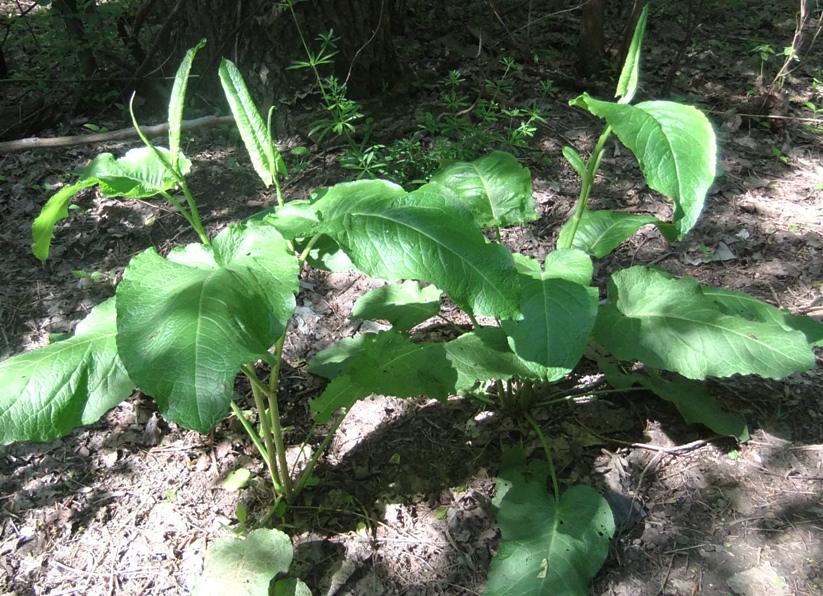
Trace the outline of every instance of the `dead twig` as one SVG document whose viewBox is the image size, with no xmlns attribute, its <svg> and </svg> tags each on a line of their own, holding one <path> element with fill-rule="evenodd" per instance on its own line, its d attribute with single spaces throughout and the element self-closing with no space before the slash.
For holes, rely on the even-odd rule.
<svg viewBox="0 0 823 596">
<path fill-rule="evenodd" d="M 5 142 L 0 142 L 0 154 L 24 151 L 39 148 L 55 148 L 133 139 L 140 138 L 134 126 L 129 128 L 101 133 L 45 138 L 28 138 Z M 207 116 L 198 119 L 183 121 L 181 130 L 188 130 L 210 126 L 234 123 L 234 119 L 230 116 Z M 156 125 L 141 127 L 142 132 L 149 138 L 167 134 L 168 130 L 168 122 Z"/>
</svg>

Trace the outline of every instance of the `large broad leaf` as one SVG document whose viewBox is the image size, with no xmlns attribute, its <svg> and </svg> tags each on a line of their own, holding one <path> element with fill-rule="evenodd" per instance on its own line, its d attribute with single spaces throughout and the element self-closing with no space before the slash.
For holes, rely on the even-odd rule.
<svg viewBox="0 0 823 596">
<path fill-rule="evenodd" d="M 451 366 L 458 374 L 454 387 L 455 392 L 473 388 L 476 383 L 495 379 L 506 380 L 516 376 L 522 379 L 538 379 L 544 376 L 540 373 L 536 374 L 530 366 L 513 353 L 508 343 L 508 338 L 502 329 L 494 327 L 481 327 L 470 333 L 465 334 L 445 344 L 444 348 Z"/>
<path fill-rule="evenodd" d="M 404 332 L 434 316 L 440 312 L 440 299 L 442 292 L 435 286 L 422 287 L 416 282 L 408 280 L 400 284 L 390 284 L 371 290 L 356 301 L 352 309 L 352 319 L 383 319 L 388 321 L 395 330 Z"/>
<path fill-rule="evenodd" d="M 218 538 L 211 543 L 207 550 L 202 574 L 196 582 L 192 592 L 196 596 L 268 596 L 270 583 L 276 576 L 287 573 L 293 558 L 293 550 L 291 541 L 285 533 L 275 529 L 255 529 L 246 538 L 234 537 Z"/>
<path fill-rule="evenodd" d="M 636 26 L 631 43 L 622 68 L 617 87 L 615 97 L 620 98 L 618 103 L 625 104 L 629 104 L 633 98 L 637 89 L 639 77 L 639 72 L 642 42 L 644 35 L 647 21 L 648 11 L 648 4 L 643 9 Z"/>
<path fill-rule="evenodd" d="M 331 380 L 338 377 L 347 371 L 352 360 L 363 351 L 365 341 L 372 341 L 372 334 L 364 334 L 348 338 L 344 338 L 315 355 L 307 365 L 307 371 Z"/>
<path fill-rule="evenodd" d="M 185 104 L 185 98 L 192 62 L 198 50 L 205 46 L 206 40 L 202 39 L 194 48 L 188 50 L 177 71 L 171 93 L 169 104 L 169 139 L 170 161 L 173 165 L 178 160 L 180 143 L 183 111 Z"/>
<path fill-rule="evenodd" d="M 210 246 L 193 245 L 172 253 L 164 260 L 152 248 L 134 258 L 126 269 L 123 280 L 117 289 L 118 330 L 117 345 L 124 363 L 131 376 L 144 392 L 156 399 L 164 416 L 188 428 L 203 432 L 211 430 L 228 412 L 233 395 L 234 378 L 242 364 L 271 358 L 268 350 L 282 333 L 294 307 L 294 294 L 298 289 L 298 266 L 284 239 L 273 227 L 264 225 L 236 224 L 221 232 Z"/>
<path fill-rule="evenodd" d="M 117 159 L 110 153 L 104 153 L 96 157 L 83 171 L 82 179 L 92 179 L 96 180 L 103 195 L 109 197 L 141 198 L 154 196 L 163 191 L 171 190 L 177 183 L 175 177 L 160 160 L 155 152 L 162 154 L 170 162 L 170 152 L 164 148 L 140 147 L 128 151 L 125 155 Z M 179 154 L 177 164 L 178 171 L 184 176 L 190 171 L 191 163 L 183 154 Z"/>
<path fill-rule="evenodd" d="M 115 340 L 116 330 L 114 297 L 94 309 L 77 327 L 73 337 L 0 362 L 0 445 L 23 440 L 46 441 L 65 435 L 77 426 L 95 422 L 107 411 L 128 397 L 135 384 L 129 377 L 118 356 Z"/>
<path fill-rule="evenodd" d="M 503 464 L 498 475 L 496 504 L 502 538 L 498 552 L 491 562 L 485 594 L 489 596 L 588 596 L 590 582 L 604 562 L 608 554 L 609 542 L 615 531 L 613 513 L 607 501 L 594 489 L 581 485 L 571 487 L 559 499 L 546 492 L 547 477 L 545 461 L 527 466 L 523 448 L 513 448 L 504 452 Z"/>
<path fill-rule="evenodd" d="M 459 199 L 447 187 L 431 183 L 407 195 L 400 187 L 381 181 L 364 181 L 359 183 L 346 183 L 333 187 L 317 204 L 326 232 L 336 240 L 360 269 L 371 276 L 388 280 L 409 279 L 429 282 L 445 291 L 458 306 L 474 314 L 514 319 L 518 317 L 519 295 L 512 255 L 503 246 L 489 243 L 469 214 L 459 207 Z"/>
<path fill-rule="evenodd" d="M 708 376 L 728 376 L 736 374 L 753 374 L 778 379 L 799 371 L 807 370 L 815 366 L 815 359 L 804 334 L 799 331 L 789 330 L 777 323 L 753 320 L 729 313 L 712 297 L 705 295 L 701 286 L 692 278 L 676 279 L 662 270 L 634 267 L 619 272 L 613 276 L 609 286 L 610 304 L 602 307 L 595 328 L 595 337 L 620 360 L 639 360 L 652 367 L 674 371 L 692 379 L 702 379 Z"/>
<path fill-rule="evenodd" d="M 146 147 L 129 150 L 123 157 L 116 159 L 109 153 L 100 154 L 84 169 L 80 180 L 74 184 L 63 188 L 50 198 L 32 225 L 33 244 L 32 249 L 35 256 L 43 262 L 47 259 L 55 225 L 59 221 L 68 217 L 68 205 L 75 194 L 84 188 L 99 185 L 101 192 L 108 197 L 142 198 L 156 196 L 159 192 L 173 189 L 176 183 L 174 176 L 158 158 L 153 149 Z M 181 173 L 187 174 L 192 164 L 184 155 L 179 155 L 177 163 Z M 169 153 L 166 149 L 156 148 L 162 153 L 168 157 Z"/>
<path fill-rule="evenodd" d="M 509 336 L 514 352 L 549 381 L 554 381 L 568 374 L 580 360 L 597 317 L 598 289 L 589 286 L 593 268 L 590 258 L 580 251 L 570 249 L 554 251 L 546 258 L 546 271 L 541 271 L 538 263 L 532 261 L 532 265 L 520 265 L 522 294 L 520 309 L 524 318 L 517 321 L 504 320 L 502 324 L 505 331 Z"/>
<path fill-rule="evenodd" d="M 310 401 L 310 407 L 314 412 L 314 418 L 317 423 L 324 424 L 328 422 L 337 410 L 343 408 L 348 410 L 359 400 L 367 397 L 372 393 L 353 382 L 351 378 L 345 375 L 335 379 L 327 385 L 322 394 L 317 398 Z"/>
<path fill-rule="evenodd" d="M 328 420 L 327 416 L 340 407 L 350 407 L 356 400 L 371 394 L 378 394 L 399 397 L 411 397 L 423 395 L 442 400 L 449 396 L 456 384 L 457 374 L 448 361 L 443 344 L 417 344 L 412 342 L 407 335 L 394 331 L 375 334 L 367 334 L 360 345 L 360 351 L 345 363 L 345 374 L 331 383 L 320 397 L 311 402 L 311 408 L 317 412 L 315 419 L 321 423 Z"/>
<path fill-rule="evenodd" d="M 673 403 L 688 424 L 698 423 L 721 435 L 734 437 L 741 442 L 749 441 L 748 428 L 744 420 L 737 416 L 724 411 L 717 400 L 712 396 L 700 382 L 684 378 L 675 374 L 671 380 L 665 380 L 653 371 L 649 370 L 650 376 L 638 375 L 640 384 L 665 400 Z"/>
<path fill-rule="evenodd" d="M 714 132 L 709 122 L 702 112 L 692 107 L 665 101 L 646 102 L 633 106 L 596 100 L 584 93 L 570 103 L 586 109 L 596 116 L 604 118 L 620 139 L 636 156 L 649 186 L 668 197 L 674 202 L 673 224 L 677 227 L 679 240 L 694 226 L 703 207 L 706 194 L 715 177 L 716 159 L 716 144 Z"/>
<path fill-rule="evenodd" d="M 321 423 L 327 422 L 335 410 L 350 407 L 358 400 L 374 393 L 399 397 L 411 397 L 421 395 L 442 399 L 453 393 L 472 388 L 479 382 L 495 379 L 508 379 L 514 376 L 522 378 L 541 378 L 530 367 L 512 352 L 502 329 L 489 327 L 475 330 L 445 344 L 420 344 L 411 342 L 408 337 L 395 331 L 365 335 L 343 340 L 318 354 L 308 366 L 310 372 L 334 379 L 320 397 L 311 402 L 311 408 L 316 412 L 315 419 Z"/>
<path fill-rule="evenodd" d="M 702 424 L 717 434 L 733 437 L 740 442 L 749 441 L 749 432 L 745 421 L 738 416 L 725 412 L 719 403 L 707 390 L 701 382 L 674 375 L 671 380 L 665 380 L 653 369 L 647 367 L 643 373 L 639 372 L 626 373 L 610 358 L 595 355 L 599 369 L 603 372 L 608 383 L 616 389 L 626 390 L 635 385 L 640 385 L 665 400 L 673 403 L 687 423 L 697 423 Z"/>
<path fill-rule="evenodd" d="M 610 253 L 624 241 L 638 231 L 642 226 L 651 224 L 656 226 L 669 241 L 676 239 L 677 231 L 672 224 L 665 223 L 652 216 L 615 212 L 604 210 L 593 211 L 585 208 L 572 243 L 572 248 L 577 248 L 595 257 L 600 258 Z M 571 219 L 562 228 L 557 242 L 557 246 L 565 246 L 571 231 Z"/>
<path fill-rule="evenodd" d="M 257 109 L 250 95 L 240 72 L 232 62 L 223 59 L 219 68 L 219 75 L 223 89 L 254 168 L 261 179 L 267 187 L 274 183 L 275 177 L 279 174 L 286 175 L 286 168 L 281 155 L 275 146 L 268 129 Z"/>
<path fill-rule="evenodd" d="M 310 237 L 317 233 L 320 223 L 313 201 L 305 200 L 295 200 L 273 209 L 264 215 L 258 214 L 252 219 L 259 219 L 277 228 L 280 233 L 287 239 L 306 238 Z"/>
<path fill-rule="evenodd" d="M 518 163 L 515 157 L 507 153 L 496 151 L 489 155 L 470 162 L 458 162 L 447 166 L 432 177 L 430 182 L 443 185 L 451 189 L 460 196 L 476 220 L 482 227 L 507 226 L 520 224 L 537 219 L 529 171 Z"/>
<path fill-rule="evenodd" d="M 823 346 L 823 324 L 807 316 L 795 315 L 784 309 L 779 309 L 744 293 L 729 290 L 703 287 L 703 294 L 715 300 L 723 311 L 749 320 L 767 323 L 774 323 L 788 330 L 798 330 L 804 333 L 808 342 L 812 345 Z"/>
</svg>

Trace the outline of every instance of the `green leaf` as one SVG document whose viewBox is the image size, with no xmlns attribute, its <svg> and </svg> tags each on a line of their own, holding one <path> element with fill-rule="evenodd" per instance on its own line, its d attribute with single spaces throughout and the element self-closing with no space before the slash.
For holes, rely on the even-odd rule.
<svg viewBox="0 0 823 596">
<path fill-rule="evenodd" d="M 608 554 L 609 542 L 615 531 L 613 514 L 606 500 L 591 487 L 580 485 L 571 487 L 558 500 L 546 492 L 547 477 L 545 462 L 528 466 L 522 448 L 505 450 L 503 464 L 498 476 L 496 504 L 502 537 L 498 552 L 491 562 L 485 594 L 489 596 L 537 596 L 541 595 L 588 596 L 590 582 L 604 562 Z"/>
<path fill-rule="evenodd" d="M 94 185 L 98 182 L 93 179 L 83 179 L 72 185 L 65 186 L 50 198 L 32 225 L 32 234 L 33 240 L 32 249 L 33 253 L 41 262 L 45 262 L 48 257 L 55 224 L 68 217 L 68 206 L 73 196 L 83 189 Z"/>
<path fill-rule="evenodd" d="M 211 543 L 207 550 L 202 574 L 195 584 L 192 593 L 195 596 L 268 596 L 270 582 L 277 575 L 287 573 L 292 561 L 293 553 L 291 541 L 285 533 L 274 529 L 255 529 L 246 538 L 234 537 L 218 538 Z"/>
<path fill-rule="evenodd" d="M 75 427 L 95 422 L 106 412 L 128 397 L 135 385 L 129 377 L 118 356 L 115 342 L 116 328 L 114 299 L 112 298 L 97 306 L 77 327 L 73 337 L 8 359 L 0 363 L 0 445 L 18 441 L 48 441 L 67 434 Z"/>
<path fill-rule="evenodd" d="M 631 43 L 622 68 L 616 91 L 615 97 L 620 98 L 618 103 L 625 104 L 629 104 L 635 95 L 638 84 L 642 42 L 644 35 L 647 21 L 648 11 L 648 4 L 643 9 L 636 26 Z"/>
<path fill-rule="evenodd" d="M 230 492 L 236 492 L 247 486 L 253 474 L 247 468 L 238 468 L 238 469 L 231 471 L 226 477 L 221 484 L 224 489 Z"/>
<path fill-rule="evenodd" d="M 193 48 L 188 50 L 177 71 L 170 98 L 169 107 L 169 139 L 170 163 L 174 164 L 178 162 L 183 111 L 184 111 L 186 90 L 189 78 L 192 62 L 197 51 L 205 45 L 207 40 L 203 39 Z"/>
<path fill-rule="evenodd" d="M 313 202 L 308 200 L 294 200 L 274 209 L 261 218 L 266 223 L 274 226 L 286 239 L 307 238 L 316 234 L 320 226 L 320 222 Z"/>
<path fill-rule="evenodd" d="M 354 402 L 371 394 L 387 395 L 397 397 L 413 397 L 423 395 L 442 400 L 449 396 L 457 381 L 457 374 L 448 361 L 443 344 L 415 344 L 405 335 L 395 331 L 388 331 L 375 334 L 365 334 L 360 350 L 345 362 L 345 373 L 330 383 L 322 395 L 310 403 L 310 407 L 317 412 L 315 420 L 320 423 L 326 422 L 334 411 L 341 407 L 350 407 Z"/>
<path fill-rule="evenodd" d="M 352 319 L 382 319 L 388 321 L 396 331 L 406 332 L 418 324 L 435 316 L 440 312 L 440 297 L 442 293 L 437 287 L 433 286 L 422 287 L 416 282 L 408 280 L 400 284 L 390 284 L 371 290 L 356 301 L 352 310 Z"/>
<path fill-rule="evenodd" d="M 507 226 L 520 224 L 537 219 L 529 171 L 518 163 L 515 157 L 508 153 L 496 151 L 489 155 L 470 162 L 458 162 L 447 166 L 432 177 L 431 182 L 445 186 L 457 193 L 481 227 Z"/>
<path fill-rule="evenodd" d="M 361 353 L 352 361 L 346 373 L 355 384 L 371 393 L 401 397 L 413 397 L 422 395 L 441 400 L 446 399 L 455 385 L 457 375 L 448 362 L 443 344 L 420 344 L 412 342 L 406 335 L 393 331 L 370 334 Z"/>
<path fill-rule="evenodd" d="M 656 370 L 647 367 L 644 373 L 637 372 L 625 373 L 611 357 L 606 357 L 596 353 L 588 355 L 597 361 L 598 367 L 604 374 L 608 383 L 615 389 L 626 390 L 638 384 L 675 405 L 687 423 L 699 423 L 719 434 L 736 438 L 740 443 L 749 440 L 748 426 L 740 417 L 726 413 L 702 383 L 674 374 L 670 381 L 664 380 Z"/>
<path fill-rule="evenodd" d="M 220 233 L 210 246 L 195 244 L 173 252 L 165 260 L 151 248 L 132 259 L 117 290 L 118 330 L 117 345 L 127 370 L 144 392 L 156 399 L 165 418 L 200 432 L 210 431 L 228 412 L 233 395 L 234 379 L 241 365 L 261 359 L 272 360 L 268 350 L 282 333 L 294 309 L 299 271 L 296 260 L 282 237 L 273 227 L 259 224 L 235 224 Z"/>
<path fill-rule="evenodd" d="M 678 240 L 682 238 L 695 224 L 703 206 L 706 194 L 715 177 L 716 159 L 716 143 L 713 129 L 704 114 L 693 107 L 665 101 L 644 102 L 635 106 L 599 101 L 585 93 L 569 103 L 588 110 L 598 117 L 604 118 L 620 139 L 636 156 L 649 186 L 671 199 L 674 203 L 673 223 L 678 231 Z"/>
<path fill-rule="evenodd" d="M 369 338 L 369 333 L 349 338 L 344 338 L 314 356 L 307 366 L 307 371 L 331 380 L 343 374 L 348 368 L 353 358 L 363 351 L 364 342 Z"/>
<path fill-rule="evenodd" d="M 315 412 L 314 417 L 315 422 L 322 424 L 329 422 L 334 412 L 341 408 L 349 409 L 359 400 L 367 397 L 372 393 L 356 384 L 349 377 L 344 375 L 334 379 L 325 389 L 321 396 L 310 401 L 310 408 Z"/>
<path fill-rule="evenodd" d="M 564 146 L 562 150 L 563 155 L 581 178 L 586 178 L 587 166 L 577 151 L 571 147 Z"/>
<path fill-rule="evenodd" d="M 823 345 L 823 324 L 807 316 L 794 315 L 785 309 L 779 309 L 744 293 L 721 289 L 704 287 L 703 294 L 715 300 L 725 313 L 742 317 L 748 320 L 779 325 L 785 329 L 802 331 L 806 336 L 807 342 L 812 345 L 819 346 Z"/>
<path fill-rule="evenodd" d="M 299 579 L 295 578 L 288 578 L 286 579 L 278 580 L 271 589 L 270 596 L 312 596 L 311 591 L 305 583 Z"/>
<path fill-rule="evenodd" d="M 589 336 L 597 318 L 598 290 L 589 286 L 592 274 L 592 261 L 583 253 L 572 249 L 555 251 L 547 262 L 546 272 L 524 273 L 520 275 L 522 292 L 520 309 L 523 318 L 517 321 L 504 320 L 501 325 L 510 338 L 510 343 L 515 353 L 549 381 L 554 381 L 566 375 L 577 365 L 589 340 Z"/>
<path fill-rule="evenodd" d="M 677 230 L 670 224 L 663 222 L 652 216 L 640 215 L 603 210 L 593 211 L 586 208 L 581 218 L 572 244 L 573 248 L 579 249 L 595 257 L 600 258 L 610 253 L 643 226 L 650 224 L 655 225 L 668 240 L 673 241 L 677 236 Z M 571 231 L 571 219 L 562 227 L 557 243 L 559 247 L 565 244 Z"/>
<path fill-rule="evenodd" d="M 146 147 L 129 150 L 123 157 L 117 159 L 110 153 L 100 154 L 84 169 L 80 180 L 74 184 L 63 188 L 50 198 L 32 225 L 33 244 L 32 248 L 35 256 L 43 262 L 47 259 L 55 225 L 59 221 L 68 217 L 68 206 L 73 196 L 83 188 L 99 185 L 101 192 L 108 197 L 120 197 L 135 198 L 152 197 L 160 192 L 172 189 L 176 183 L 174 176 L 158 158 L 153 149 Z M 190 170 L 191 162 L 181 154 L 178 158 L 178 167 L 184 175 Z M 155 149 L 168 157 L 168 149 Z"/>
<path fill-rule="evenodd" d="M 170 159 L 170 152 L 164 148 L 139 147 L 128 151 L 125 155 L 115 160 L 112 154 L 104 153 L 96 157 L 83 171 L 82 179 L 95 179 L 103 195 L 109 197 L 142 198 L 156 196 L 159 192 L 173 189 L 177 183 L 175 177 L 158 158 L 155 151 Z M 191 162 L 181 153 L 178 158 L 177 167 L 181 174 L 185 175 L 190 171 Z"/>
<path fill-rule="evenodd" d="M 429 184 L 410 194 L 404 193 L 400 187 L 383 181 L 365 181 L 336 185 L 317 204 L 326 232 L 339 243 L 359 269 L 371 276 L 388 280 L 409 279 L 429 282 L 445 291 L 459 307 L 478 315 L 514 318 L 518 317 L 519 294 L 511 253 L 500 245 L 489 243 L 476 223 L 456 204 L 457 196 L 443 185 Z"/>
<path fill-rule="evenodd" d="M 494 379 L 507 380 L 516 375 L 522 378 L 539 378 L 530 367 L 513 353 L 508 343 L 508 338 L 502 329 L 494 327 L 481 327 L 472 332 L 464 334 L 444 345 L 447 357 L 457 375 L 454 387 L 455 392 L 473 388 L 477 382 L 483 382 Z"/>
<path fill-rule="evenodd" d="M 706 389 L 702 383 L 676 375 L 670 380 L 663 379 L 652 369 L 648 369 L 649 376 L 637 375 L 639 384 L 645 387 L 663 399 L 672 403 L 676 406 L 685 421 L 690 424 L 695 423 L 702 424 L 717 434 L 734 437 L 741 443 L 750 440 L 748 428 L 744 420 L 737 416 L 724 411 L 718 402 Z"/>
<path fill-rule="evenodd" d="M 778 379 L 814 367 L 815 359 L 803 332 L 787 330 L 777 323 L 748 320 L 741 316 L 727 314 L 713 297 L 704 295 L 704 288 L 691 278 L 677 280 L 662 270 L 633 267 L 614 274 L 609 286 L 610 304 L 602 307 L 595 327 L 595 338 L 620 360 L 640 360 L 650 367 L 675 371 L 691 379 L 702 379 L 708 376 L 728 376 L 736 374 L 753 374 Z"/>
<path fill-rule="evenodd" d="M 240 72 L 232 62 L 223 59 L 219 68 L 219 75 L 223 89 L 254 168 L 261 179 L 267 187 L 273 184 L 278 174 L 286 174 L 285 164 L 271 137 L 270 132 L 267 128 L 250 95 Z"/>
</svg>

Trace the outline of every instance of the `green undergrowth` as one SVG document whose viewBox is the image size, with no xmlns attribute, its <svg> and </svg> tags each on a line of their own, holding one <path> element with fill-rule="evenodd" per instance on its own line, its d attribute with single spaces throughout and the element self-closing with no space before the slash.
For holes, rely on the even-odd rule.
<svg viewBox="0 0 823 596">
<path fill-rule="evenodd" d="M 170 100 L 168 149 L 146 144 L 118 158 L 105 153 L 92 161 L 76 182 L 51 197 L 33 224 L 34 254 L 46 260 L 56 222 L 66 217 L 73 194 L 93 185 L 106 197 L 162 197 L 178 210 L 200 236 L 200 242 L 177 247 L 164 256 L 152 247 L 131 258 L 115 296 L 93 309 L 71 337 L 0 362 L 0 443 L 50 440 L 96 420 L 127 397 L 135 386 L 155 400 L 164 418 L 205 434 L 231 414 L 244 426 L 267 466 L 273 494 L 272 517 L 284 519 L 301 491 L 319 482 L 313 469 L 338 426 L 356 402 L 373 394 L 441 399 L 463 393 L 528 421 L 544 448 L 545 459 L 527 460 L 517 444 L 504 453 L 494 502 L 503 539 L 489 571 L 487 594 L 588 594 L 588 583 L 604 562 L 615 527 L 607 501 L 590 486 L 571 486 L 561 495 L 548 443 L 531 414 L 542 394 L 573 371 L 584 356 L 596 361 L 615 389 L 641 387 L 673 403 L 687 420 L 743 442 L 749 438 L 745 422 L 709 394 L 702 379 L 748 375 L 777 379 L 815 367 L 813 347 L 823 345 L 823 325 L 759 301 L 743 293 L 707 287 L 690 278 L 679 279 L 659 267 L 631 266 L 612 275 L 604 302 L 592 282 L 594 261 L 612 252 L 643 225 L 654 225 L 671 243 L 683 239 L 698 219 L 715 175 L 716 145 L 711 123 L 694 107 L 661 100 L 631 104 L 637 84 L 644 12 L 613 103 L 584 94 L 570 102 L 606 122 L 599 141 L 587 159 L 569 146 L 562 153 L 582 179 L 580 197 L 555 247 L 542 261 L 512 252 L 499 242 L 501 228 L 524 226 L 537 219 L 530 174 L 511 153 L 497 151 L 444 166 L 413 192 L 386 179 L 356 180 L 318 189 L 307 199 L 286 201 L 279 186 L 287 171 L 270 135 L 271 125 L 257 111 L 235 66 L 224 59 L 219 75 L 253 165 L 265 185 L 275 187 L 278 205 L 208 237 L 185 179 L 190 163 L 180 150 L 180 129 L 189 68 L 198 48 L 191 49 L 179 70 Z M 337 271 L 353 269 L 388 283 L 358 299 L 352 317 L 388 321 L 391 329 L 343 339 L 314 357 L 307 369 L 330 380 L 322 393 L 308 402 L 316 425 L 326 435 L 301 472 L 288 468 L 278 397 L 283 348 L 295 306 L 301 272 L 308 267 Z M 289 567 L 288 544 L 279 533 L 259 531 L 213 543 L 199 594 L 220 593 L 224 580 L 248 577 L 249 593 L 302 593 L 300 582 L 267 583 Z M 613 133 L 637 158 L 647 184 L 673 205 L 671 221 L 620 211 L 591 211 L 589 197 L 606 142 Z M 449 340 L 433 341 L 414 333 L 418 324 L 444 315 L 439 305 L 445 295 L 472 321 Z M 235 380 L 241 374 L 249 381 L 256 413 L 240 410 Z"/>
</svg>

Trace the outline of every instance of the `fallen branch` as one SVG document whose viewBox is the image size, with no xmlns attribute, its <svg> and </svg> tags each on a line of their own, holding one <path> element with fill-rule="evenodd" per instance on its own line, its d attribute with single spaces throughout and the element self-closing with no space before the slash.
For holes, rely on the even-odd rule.
<svg viewBox="0 0 823 596">
<path fill-rule="evenodd" d="M 0 142 L 0 154 L 24 151 L 39 148 L 55 148 L 140 138 L 134 126 L 129 128 L 101 133 L 45 138 L 28 138 L 5 142 Z M 230 116 L 208 116 L 182 122 L 182 130 L 188 130 L 205 127 L 233 123 L 234 119 Z M 167 134 L 168 130 L 168 123 L 141 127 L 142 132 L 149 138 Z"/>
</svg>

